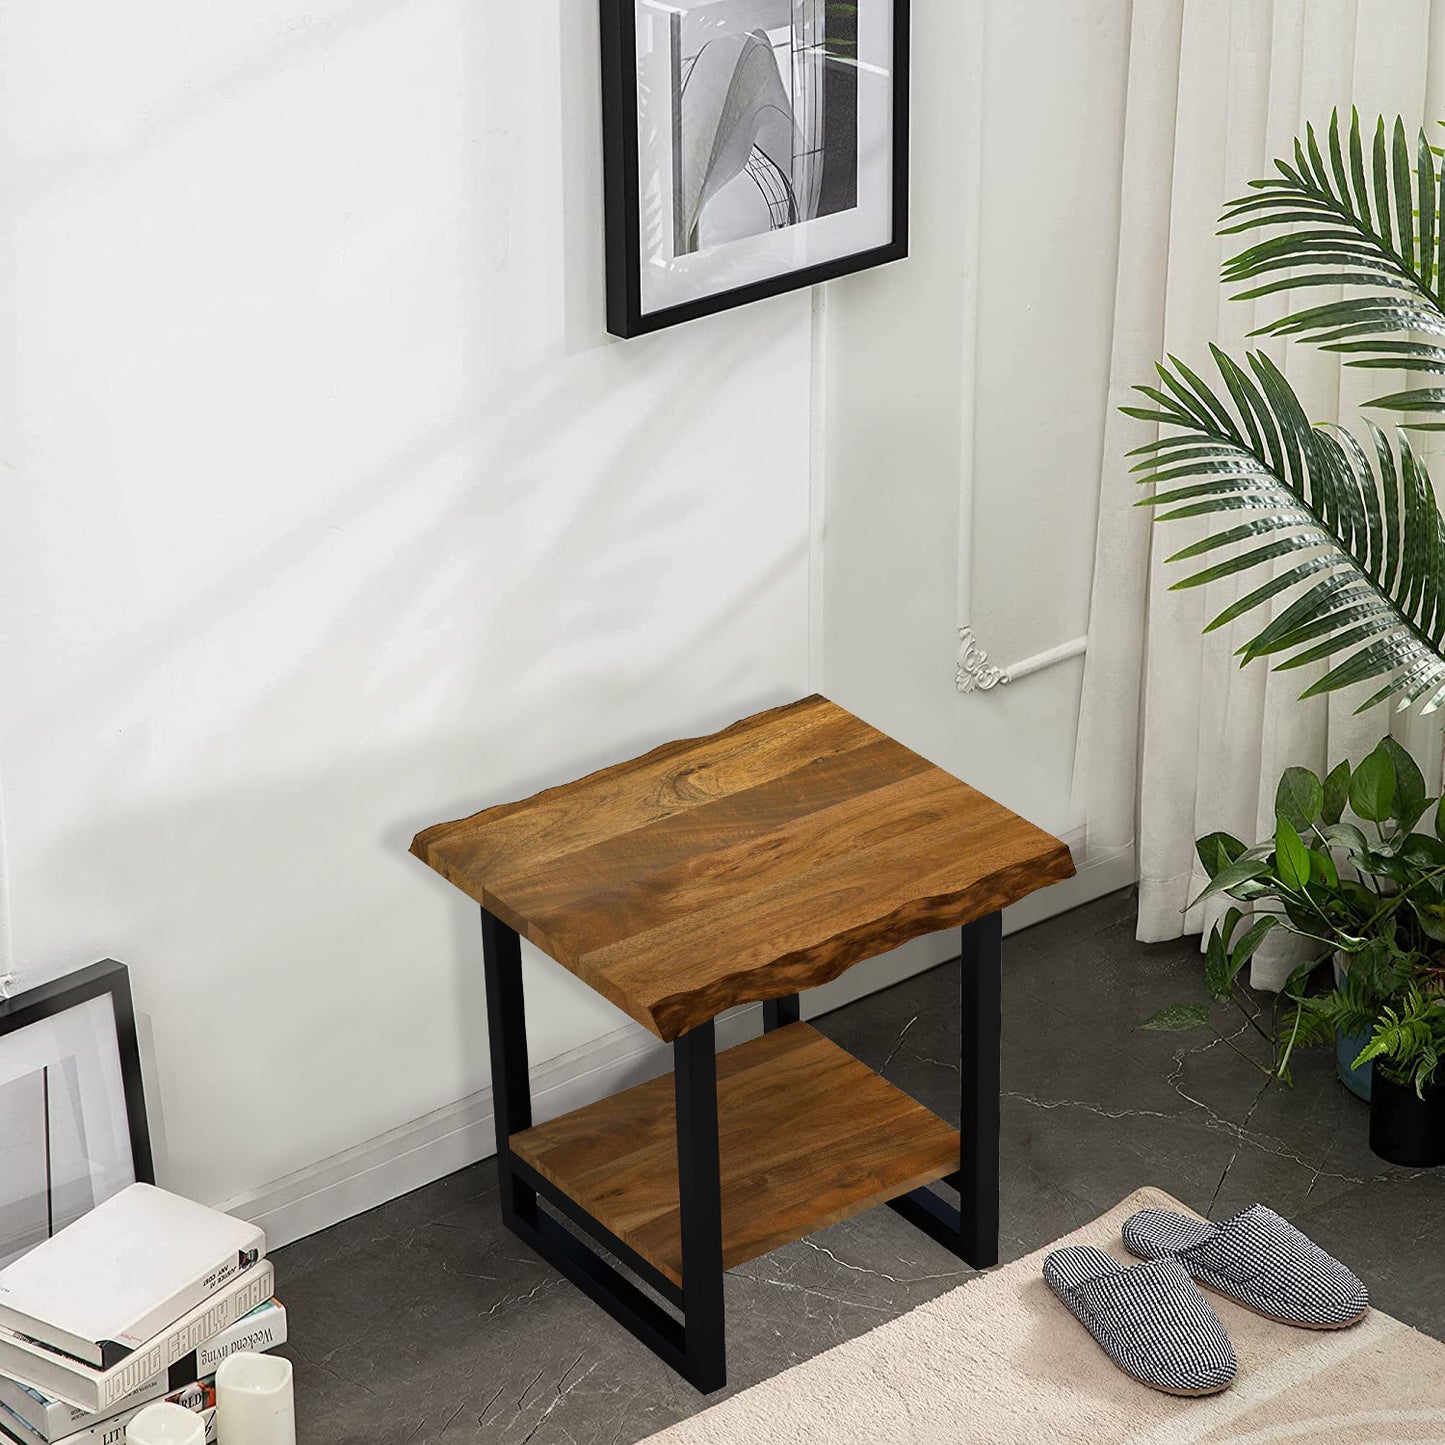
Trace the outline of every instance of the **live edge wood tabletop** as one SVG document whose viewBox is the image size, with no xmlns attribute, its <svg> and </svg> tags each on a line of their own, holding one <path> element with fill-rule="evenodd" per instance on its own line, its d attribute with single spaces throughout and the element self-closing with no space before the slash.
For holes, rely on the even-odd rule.
<svg viewBox="0 0 1445 1445">
<path fill-rule="evenodd" d="M 710 736 L 674 742 L 581 779 L 420 832 L 410 848 L 415 855 L 666 1042 L 736 1004 L 778 998 L 831 981 L 855 963 L 928 933 L 963 925 L 1075 872 L 1066 845 L 820 695 L 752 716 Z"/>
<path fill-rule="evenodd" d="M 998 1260 L 1000 909 L 1074 871 L 1065 845 L 821 696 L 815 696 L 747 718 L 713 735 L 671 743 L 563 786 L 418 833 L 411 851 L 481 905 L 500 1201 L 505 1224 L 701 1391 L 717 1390 L 727 1379 L 722 1271 L 861 1210 L 884 1204 L 979 1269 Z M 798 995 L 917 935 L 960 927 L 963 1008 L 957 1130 L 801 1021 Z M 674 1073 L 536 1125 L 532 1121 L 519 938 L 524 937 L 673 1047 Z M 726 1008 L 762 1000 L 765 1032 L 717 1055 L 713 1019 Z M 584 1232 L 683 1317 L 673 1316 L 560 1220 Z M 929 1187 L 942 1179 L 959 1192 L 956 1209 Z"/>
</svg>

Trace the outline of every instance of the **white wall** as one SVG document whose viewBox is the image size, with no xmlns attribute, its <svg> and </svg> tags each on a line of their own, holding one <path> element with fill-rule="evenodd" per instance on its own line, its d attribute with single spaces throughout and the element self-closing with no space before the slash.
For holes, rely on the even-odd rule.
<svg viewBox="0 0 1445 1445">
<path fill-rule="evenodd" d="M 1111 239 L 1128 0 L 992 0 L 981 6 L 917 0 L 913 258 L 828 288 L 822 326 L 801 294 L 623 345 L 603 336 L 595 5 L 581 0 L 260 0 L 246 7 L 13 0 L 0 10 L 0 84 L 7 197 L 0 425 L 8 428 L 0 550 L 1 961 L 25 984 L 109 953 L 129 961 L 149 1028 L 165 1183 L 201 1198 L 274 1211 L 279 1238 L 316 1227 L 488 1151 L 487 1063 L 475 908 L 405 853 L 413 831 L 818 687 L 1047 827 L 1065 825 L 1079 664 L 971 699 L 953 691 L 961 485 L 973 477 L 974 624 L 1002 659 L 1077 636 L 1084 626 L 1114 259 Z M 657 1066 L 645 1035 L 550 963 L 529 954 L 529 1027 L 543 1113 Z M 848 974 L 853 991 L 945 955 L 946 938 Z"/>
<path fill-rule="evenodd" d="M 0 11 L 0 85 L 10 218 L 0 568 L 0 700 L 10 962 L 22 986 L 109 953 L 130 962 L 158 1064 L 165 1183 L 209 1201 L 237 1196 L 474 1093 L 488 1078 L 475 908 L 405 853 L 416 828 L 535 790 L 685 731 L 712 727 L 807 691 L 810 297 L 801 294 L 626 345 L 602 335 L 595 5 L 575 0 L 257 0 L 244 6 L 10 0 Z M 622 1017 L 547 962 L 529 972 L 533 1059 L 545 1060 L 622 1026 Z"/>
<path fill-rule="evenodd" d="M 1045 828 L 1067 829 L 1082 661 L 1077 659 L 987 692 L 961 695 L 955 689 L 956 624 L 972 623 L 994 663 L 1007 664 L 1081 636 L 1087 627 L 1117 252 L 1119 173 L 1130 14 L 1129 0 L 988 0 L 915 0 L 913 259 L 905 266 L 836 284 L 826 300 L 826 492 L 823 671 L 830 695 Z M 959 599 L 961 559 L 972 561 L 971 608 Z M 1099 882 L 1114 887 L 1129 877 L 1128 859 Z M 972 507 L 960 518 L 960 494 L 970 489 Z"/>
</svg>

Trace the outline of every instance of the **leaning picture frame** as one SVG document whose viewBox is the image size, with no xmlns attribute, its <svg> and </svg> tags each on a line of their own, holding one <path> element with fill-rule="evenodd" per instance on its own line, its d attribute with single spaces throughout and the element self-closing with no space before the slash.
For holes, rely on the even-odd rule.
<svg viewBox="0 0 1445 1445">
<path fill-rule="evenodd" d="M 0 1269 L 131 1183 L 155 1183 L 129 973 L 123 964 L 108 959 L 0 1002 Z"/>
<path fill-rule="evenodd" d="M 908 246 L 910 0 L 600 0 L 607 305 L 607 329 L 618 337 L 633 337 L 906 257 Z"/>
</svg>

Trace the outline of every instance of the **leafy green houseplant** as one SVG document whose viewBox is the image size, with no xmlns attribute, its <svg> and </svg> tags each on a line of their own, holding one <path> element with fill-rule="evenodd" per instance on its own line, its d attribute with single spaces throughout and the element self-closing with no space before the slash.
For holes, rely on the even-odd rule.
<svg viewBox="0 0 1445 1445">
<path fill-rule="evenodd" d="M 1252 847 L 1223 832 L 1198 839 L 1197 849 L 1210 881 L 1195 901 L 1222 894 L 1236 903 L 1212 927 L 1205 950 L 1204 983 L 1211 1002 L 1172 1005 L 1145 1021 L 1145 1028 L 1175 1030 L 1208 1027 L 1269 1077 L 1288 1082 L 1295 1049 L 1343 1037 L 1356 1037 L 1354 1065 L 1375 1064 L 1375 1085 L 1385 1102 L 1372 1119 L 1372 1142 L 1385 1157 L 1416 1165 L 1445 1162 L 1445 826 L 1445 803 L 1427 795 L 1421 773 L 1408 753 L 1388 737 L 1357 768 L 1344 761 L 1322 779 L 1306 768 L 1288 768 L 1276 793 L 1276 834 Z M 1294 972 L 1268 1015 L 1241 984 L 1243 971 L 1264 939 L 1279 927 L 1313 944 L 1311 958 Z M 1261 1063 L 1214 1023 L 1214 1006 L 1231 1003 L 1268 1047 L 1268 1063 Z M 1336 984 L 1322 993 L 1309 991 L 1314 974 L 1333 959 L 1342 963 Z M 1416 830 L 1433 809 L 1433 832 Z"/>
<path fill-rule="evenodd" d="M 1445 705 L 1445 529 L 1428 470 L 1409 432 L 1445 430 L 1445 387 L 1425 385 L 1375 396 L 1365 408 L 1403 417 L 1392 435 L 1367 418 L 1362 438 L 1344 426 L 1314 426 L 1281 368 L 1261 351 L 1239 362 L 1212 346 L 1214 378 L 1208 381 L 1174 356 L 1158 368 L 1159 384 L 1138 387 L 1146 404 L 1124 410 L 1163 429 L 1133 453 L 1157 521 L 1221 517 L 1224 523 L 1172 555 L 1170 562 L 1210 561 L 1173 585 L 1185 589 L 1254 570 L 1263 579 L 1213 618 L 1207 632 L 1264 609 L 1268 619 L 1238 650 L 1242 665 L 1268 658 L 1278 670 L 1324 665 L 1302 697 L 1370 684 L 1359 711 L 1392 699 L 1430 714 Z M 1372 1099 L 1372 1126 L 1406 1094 L 1445 1126 L 1445 1095 L 1439 1063 L 1445 1018 L 1440 960 L 1445 954 L 1445 824 L 1427 833 L 1415 827 L 1432 805 L 1413 759 L 1388 740 L 1354 770 L 1343 764 L 1324 778 L 1290 768 L 1280 783 L 1275 836 L 1251 847 L 1222 833 L 1198 841 L 1209 887 L 1237 902 L 1212 929 L 1205 955 L 1206 985 L 1214 1000 L 1235 999 L 1274 1052 L 1266 1072 L 1287 1080 L 1293 1048 L 1341 1033 L 1368 1036 L 1357 1061 L 1373 1060 L 1385 1085 Z M 1423 129 L 1412 143 L 1401 120 L 1366 131 L 1356 113 L 1346 129 L 1337 113 L 1321 137 L 1311 126 L 1275 171 L 1226 208 L 1220 234 L 1260 233 L 1227 260 L 1223 277 L 1244 301 L 1279 295 L 1289 308 L 1254 334 L 1303 341 L 1341 355 L 1348 366 L 1445 377 L 1445 174 Z M 1314 941 L 1319 951 L 1288 983 L 1270 1021 L 1261 1018 L 1239 984 L 1240 971 L 1277 926 Z M 1348 965 L 1338 986 L 1322 995 L 1308 992 L 1313 972 L 1337 953 Z M 1151 1027 L 1194 1027 L 1211 1020 L 1206 1004 L 1156 1014 Z M 1294 305 L 1300 294 L 1323 287 L 1340 294 L 1310 305 Z"/>
</svg>

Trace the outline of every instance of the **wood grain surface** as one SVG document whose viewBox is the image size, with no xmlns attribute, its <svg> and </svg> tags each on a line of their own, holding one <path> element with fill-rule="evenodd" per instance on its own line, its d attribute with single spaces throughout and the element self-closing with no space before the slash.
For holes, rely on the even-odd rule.
<svg viewBox="0 0 1445 1445">
<path fill-rule="evenodd" d="M 529 798 L 426 829 L 411 844 L 415 855 L 665 1041 L 736 1004 L 774 998 L 829 982 L 855 963 L 923 934 L 960 926 L 1074 873 L 1065 845 L 826 699 L 816 695 L 748 718 L 708 737 L 677 742 Z"/>
<path fill-rule="evenodd" d="M 795 1023 L 718 1055 L 718 1096 L 724 1268 L 734 1267 L 789 1241 L 956 1171 L 959 1166 L 959 1133 L 804 1023 Z M 512 1136 L 512 1150 L 676 1283 L 682 1283 L 673 1077 L 669 1074 Z"/>
</svg>

